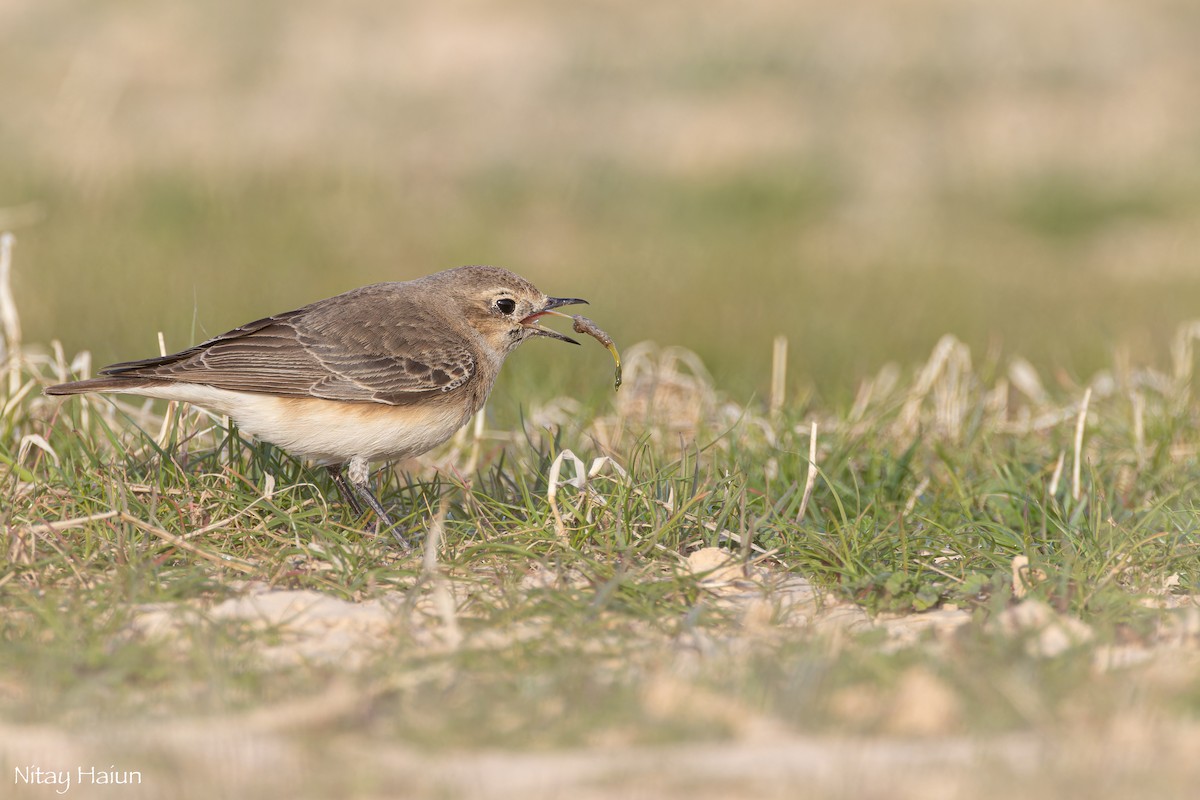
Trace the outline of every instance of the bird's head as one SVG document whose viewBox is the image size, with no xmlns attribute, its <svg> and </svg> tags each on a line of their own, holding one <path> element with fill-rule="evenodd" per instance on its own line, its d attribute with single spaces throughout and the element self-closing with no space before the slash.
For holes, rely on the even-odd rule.
<svg viewBox="0 0 1200 800">
<path fill-rule="evenodd" d="M 507 270 L 488 266 L 470 266 L 444 271 L 431 278 L 444 278 L 447 297 L 452 298 L 464 321 L 477 331 L 498 353 L 506 354 L 522 342 L 535 336 L 543 336 L 575 344 L 580 344 L 570 337 L 539 324 L 542 317 L 549 315 L 571 318 L 556 309 L 564 306 L 588 303 L 584 299 L 553 297 L 546 295 L 525 279 Z"/>
</svg>

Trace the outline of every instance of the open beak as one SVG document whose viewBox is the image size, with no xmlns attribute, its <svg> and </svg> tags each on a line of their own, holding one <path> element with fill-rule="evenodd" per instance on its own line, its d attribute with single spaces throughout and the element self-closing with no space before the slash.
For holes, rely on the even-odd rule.
<svg viewBox="0 0 1200 800">
<path fill-rule="evenodd" d="M 563 317 L 570 319 L 570 315 L 554 310 L 562 306 L 577 304 L 587 304 L 588 301 L 577 298 L 556 298 L 552 297 L 547 299 L 545 306 L 540 310 L 520 320 L 521 324 L 530 330 L 533 334 L 545 336 L 578 345 L 577 341 L 565 335 L 551 329 L 541 327 L 537 322 L 542 316 L 551 315 Z"/>
</svg>

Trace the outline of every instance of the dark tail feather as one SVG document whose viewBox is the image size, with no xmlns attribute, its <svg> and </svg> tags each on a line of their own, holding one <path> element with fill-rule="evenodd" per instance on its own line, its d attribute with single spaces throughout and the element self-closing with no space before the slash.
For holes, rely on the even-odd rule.
<svg viewBox="0 0 1200 800">
<path fill-rule="evenodd" d="M 70 382 L 49 386 L 43 390 L 45 395 L 58 396 L 76 395 L 92 392 L 131 392 L 136 393 L 138 389 L 156 385 L 163 382 L 141 378 L 99 377 L 81 381 Z"/>
</svg>

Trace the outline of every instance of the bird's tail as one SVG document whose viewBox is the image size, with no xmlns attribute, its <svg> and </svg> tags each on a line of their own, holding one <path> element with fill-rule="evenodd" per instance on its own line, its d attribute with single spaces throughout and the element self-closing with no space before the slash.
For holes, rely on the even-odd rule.
<svg viewBox="0 0 1200 800">
<path fill-rule="evenodd" d="M 58 396 L 76 395 L 93 392 L 129 392 L 136 393 L 139 389 L 148 387 L 160 382 L 143 378 L 135 378 L 116 376 L 104 376 L 85 380 L 63 383 L 47 387 L 43 390 L 45 395 Z"/>
</svg>

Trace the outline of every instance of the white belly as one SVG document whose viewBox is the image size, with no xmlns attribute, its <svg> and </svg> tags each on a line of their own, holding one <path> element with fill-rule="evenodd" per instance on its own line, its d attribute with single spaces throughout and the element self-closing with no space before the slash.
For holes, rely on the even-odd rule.
<svg viewBox="0 0 1200 800">
<path fill-rule="evenodd" d="M 374 403 L 350 403 L 309 398 L 296 398 L 232 391 L 203 385 L 178 383 L 164 386 L 138 388 L 133 394 L 187 402 L 230 417 L 245 431 L 294 455 L 310 459 L 319 464 L 340 464 L 357 455 L 372 461 L 401 459 L 421 454 L 444 442 L 468 421 L 474 409 L 456 404 L 396 406 Z"/>
</svg>

